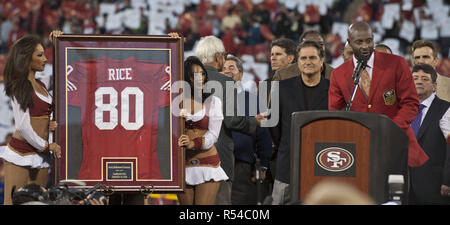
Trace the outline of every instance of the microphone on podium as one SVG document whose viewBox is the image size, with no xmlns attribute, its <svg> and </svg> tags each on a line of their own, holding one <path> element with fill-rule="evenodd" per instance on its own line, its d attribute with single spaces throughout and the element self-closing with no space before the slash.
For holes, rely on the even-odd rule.
<svg viewBox="0 0 450 225">
<path fill-rule="evenodd" d="M 367 65 L 367 61 L 366 57 L 365 57 L 362 56 L 357 58 L 357 64 L 355 68 L 354 72 L 352 76 L 352 80 L 355 80 L 355 78 L 359 77 L 361 72 L 364 70 Z"/>
<path fill-rule="evenodd" d="M 345 108 L 343 109 L 346 111 L 350 111 L 350 110 L 352 103 L 353 100 L 356 93 L 357 86 L 359 85 L 359 82 L 362 71 L 364 70 L 367 65 L 367 58 L 361 55 L 362 56 L 357 56 L 357 64 L 354 71 L 352 76 L 353 86 L 353 90 L 350 97 L 349 101 L 347 103 Z"/>
</svg>

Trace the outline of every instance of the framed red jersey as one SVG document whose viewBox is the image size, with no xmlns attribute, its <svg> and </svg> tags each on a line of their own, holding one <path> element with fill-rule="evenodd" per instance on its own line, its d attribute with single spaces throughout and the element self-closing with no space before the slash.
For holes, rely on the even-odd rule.
<svg viewBox="0 0 450 225">
<path fill-rule="evenodd" d="M 182 191 L 184 187 L 184 155 L 177 145 L 177 140 L 181 133 L 183 124 L 178 117 L 172 116 L 172 94 L 170 90 L 171 84 L 178 80 L 182 80 L 183 68 L 183 44 L 181 38 L 174 38 L 166 36 L 110 36 L 88 35 L 61 35 L 55 41 L 54 55 L 56 60 L 54 64 L 56 119 L 59 125 L 54 139 L 62 147 L 62 158 L 55 163 L 55 183 L 65 181 L 70 185 L 72 181 L 74 187 L 87 188 L 100 184 L 105 188 L 118 191 Z"/>
</svg>

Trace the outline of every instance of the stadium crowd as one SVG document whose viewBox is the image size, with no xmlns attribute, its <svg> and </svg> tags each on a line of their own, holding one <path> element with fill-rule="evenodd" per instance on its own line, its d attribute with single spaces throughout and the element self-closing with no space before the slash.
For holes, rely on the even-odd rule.
<svg viewBox="0 0 450 225">
<path fill-rule="evenodd" d="M 361 20 L 370 23 L 374 29 L 375 43 L 385 43 L 392 49 L 393 53 L 410 58 L 409 50 L 413 41 L 419 39 L 431 40 L 438 49 L 438 58 L 442 58 L 442 66 L 438 66 L 438 73 L 448 74 L 449 41 L 450 37 L 449 29 L 448 2 L 440 0 L 436 1 L 416 0 L 361 0 L 357 1 L 343 0 L 302 1 L 296 0 L 130 0 L 31 0 L 29 1 L 2 1 L 0 8 L 1 13 L 0 66 L 4 60 L 5 54 L 13 42 L 25 34 L 37 34 L 46 39 L 51 31 L 57 28 L 68 34 L 142 34 L 161 35 L 176 31 L 187 38 L 184 48 L 188 55 L 201 36 L 213 35 L 222 39 L 228 53 L 238 56 L 249 55 L 254 57 L 244 57 L 245 69 L 255 76 L 257 81 L 266 79 L 271 74 L 266 62 L 270 61 L 269 46 L 271 41 L 281 37 L 291 38 L 296 43 L 303 32 L 312 29 L 317 30 L 326 38 L 326 62 L 336 67 L 342 63 L 341 55 L 347 36 L 347 28 L 352 22 Z M 253 62 L 265 64 L 265 66 L 247 65 Z M 47 45 L 46 53 L 51 54 L 51 46 Z"/>
</svg>

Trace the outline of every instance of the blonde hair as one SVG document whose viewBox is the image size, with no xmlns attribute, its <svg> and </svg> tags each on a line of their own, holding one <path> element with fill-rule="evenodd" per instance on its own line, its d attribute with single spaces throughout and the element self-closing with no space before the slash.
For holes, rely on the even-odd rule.
<svg viewBox="0 0 450 225">
<path fill-rule="evenodd" d="M 375 205 L 374 201 L 366 194 L 362 192 L 354 186 L 348 183 L 338 180 L 331 179 L 327 180 L 324 180 L 315 185 L 307 195 L 305 198 L 304 203 L 306 205 Z"/>
<path fill-rule="evenodd" d="M 196 56 L 198 57 L 203 64 L 209 63 L 213 63 L 215 59 L 215 54 L 218 53 L 225 53 L 225 48 L 221 39 L 211 35 L 211 36 L 202 37 L 198 43 L 196 48 L 195 51 Z"/>
</svg>

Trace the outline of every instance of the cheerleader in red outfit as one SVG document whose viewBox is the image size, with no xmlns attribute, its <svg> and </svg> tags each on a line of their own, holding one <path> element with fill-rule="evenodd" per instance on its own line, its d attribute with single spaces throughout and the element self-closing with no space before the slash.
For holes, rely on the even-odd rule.
<svg viewBox="0 0 450 225">
<path fill-rule="evenodd" d="M 219 181 L 229 179 L 220 165 L 220 159 L 214 144 L 218 138 L 223 118 L 222 109 L 222 103 L 220 99 L 214 96 L 202 92 L 207 80 L 207 73 L 201 61 L 195 55 L 187 58 L 184 65 L 185 79 L 189 84 L 191 89 L 190 96 L 185 95 L 184 107 L 188 110 L 181 113 L 185 120 L 185 134 L 181 135 L 178 141 L 179 147 L 185 147 L 186 151 L 186 159 L 185 163 L 186 171 L 186 187 L 183 193 L 177 195 L 181 205 L 213 205 L 219 186 Z M 186 106 L 190 104 L 190 108 Z M 194 97 L 197 94 L 198 98 Z"/>
<path fill-rule="evenodd" d="M 50 160 L 49 151 L 53 152 L 55 157 L 59 158 L 61 154 L 61 150 L 59 145 L 55 143 L 48 143 L 49 132 L 56 128 L 56 121 L 50 121 L 50 115 L 52 111 L 52 97 L 47 90 L 44 84 L 35 78 L 35 71 L 43 71 L 47 60 L 44 54 L 44 49 L 38 37 L 32 36 L 25 36 L 17 41 L 10 50 L 4 70 L 5 86 L 6 95 L 11 98 L 16 130 L 6 147 L 0 148 L 0 158 L 3 158 L 5 162 L 4 171 L 5 169 L 5 190 L 4 195 L 5 205 L 12 204 L 11 193 L 15 185 L 17 189 L 31 183 L 35 183 L 45 187 L 48 177 L 48 169 L 50 165 Z"/>
</svg>

